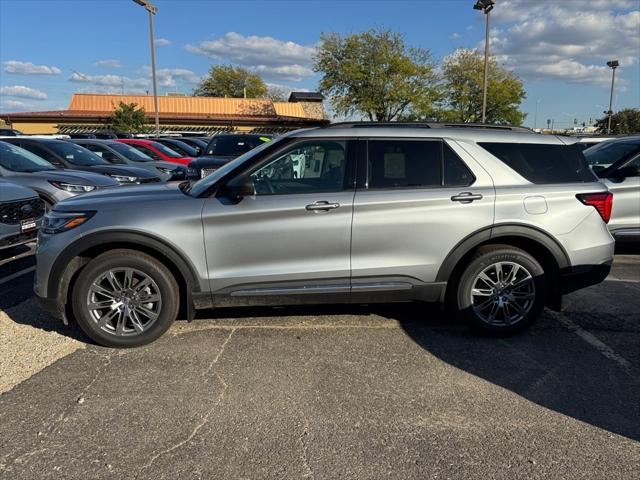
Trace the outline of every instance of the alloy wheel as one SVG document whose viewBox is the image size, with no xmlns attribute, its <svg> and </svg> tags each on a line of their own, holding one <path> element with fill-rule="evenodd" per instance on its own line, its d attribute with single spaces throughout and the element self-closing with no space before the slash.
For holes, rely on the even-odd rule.
<svg viewBox="0 0 640 480">
<path fill-rule="evenodd" d="M 471 294 L 471 303 L 475 314 L 485 323 L 498 326 L 512 325 L 523 320 L 531 309 L 535 301 L 536 293 L 534 279 L 528 270 L 520 264 L 512 262 L 497 262 L 483 269 L 474 279 Z"/>
<path fill-rule="evenodd" d="M 86 305 L 92 318 L 101 330 L 116 336 L 129 336 L 138 335 L 149 329 L 156 321 L 160 314 L 162 306 L 162 297 L 157 283 L 147 274 L 137 269 L 131 268 L 115 268 L 108 270 L 97 277 L 89 288 L 86 301 Z"/>
</svg>

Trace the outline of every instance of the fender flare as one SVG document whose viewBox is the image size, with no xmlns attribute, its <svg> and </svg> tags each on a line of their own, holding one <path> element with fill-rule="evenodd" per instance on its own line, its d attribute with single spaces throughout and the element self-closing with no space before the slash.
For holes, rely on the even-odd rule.
<svg viewBox="0 0 640 480">
<path fill-rule="evenodd" d="M 478 246 L 490 240 L 504 236 L 521 238 L 534 241 L 544 247 L 552 254 L 560 271 L 570 266 L 570 261 L 566 250 L 549 234 L 543 230 L 530 225 L 511 223 L 506 224 L 500 224 L 485 228 L 472 233 L 457 244 L 449 253 L 442 264 L 436 277 L 436 282 L 447 282 L 451 276 L 455 268 L 463 257 Z"/>
<path fill-rule="evenodd" d="M 117 230 L 106 232 L 96 232 L 79 238 L 66 247 L 56 259 L 50 271 L 47 288 L 48 297 L 65 298 L 67 292 L 69 275 L 65 275 L 67 268 L 74 258 L 87 249 L 112 243 L 126 243 L 139 245 L 152 250 L 166 257 L 176 266 L 187 285 L 187 295 L 200 291 L 197 272 L 192 263 L 186 259 L 167 243 L 163 240 L 148 234 L 126 230 Z M 68 282 L 62 282 L 64 276 Z"/>
</svg>

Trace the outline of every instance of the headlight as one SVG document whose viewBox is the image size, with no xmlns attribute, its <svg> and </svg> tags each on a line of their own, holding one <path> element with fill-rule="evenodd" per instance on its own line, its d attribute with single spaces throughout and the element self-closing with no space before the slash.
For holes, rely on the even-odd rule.
<svg viewBox="0 0 640 480">
<path fill-rule="evenodd" d="M 64 190 L 68 192 L 79 193 L 89 192 L 95 189 L 96 187 L 92 185 L 71 184 L 69 183 L 54 181 L 48 182 L 57 188 Z"/>
<path fill-rule="evenodd" d="M 41 229 L 43 233 L 52 234 L 59 233 L 73 229 L 81 225 L 91 218 L 95 212 L 60 212 L 52 210 L 45 215 L 43 224 Z"/>
<path fill-rule="evenodd" d="M 171 174 L 178 173 L 176 168 L 157 167 L 156 167 L 159 171 L 165 174 Z"/>
<path fill-rule="evenodd" d="M 133 176 L 119 175 L 109 175 L 110 177 L 114 179 L 120 183 L 139 183 L 139 181 L 138 177 Z"/>
</svg>

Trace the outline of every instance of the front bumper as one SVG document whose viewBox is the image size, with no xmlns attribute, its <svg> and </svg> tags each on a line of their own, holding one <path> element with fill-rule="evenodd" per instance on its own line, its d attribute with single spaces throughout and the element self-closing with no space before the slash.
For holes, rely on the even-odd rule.
<svg viewBox="0 0 640 480">
<path fill-rule="evenodd" d="M 11 235 L 4 236 L 0 238 L 0 250 L 17 246 L 27 243 L 35 241 L 37 237 L 37 231 L 31 231 L 33 232 L 22 233 L 18 233 Z"/>
<path fill-rule="evenodd" d="M 609 275 L 613 261 L 609 261 L 598 265 L 579 265 L 565 270 L 561 272 L 561 278 L 560 282 L 562 294 L 567 294 L 583 288 L 601 283 Z"/>
</svg>

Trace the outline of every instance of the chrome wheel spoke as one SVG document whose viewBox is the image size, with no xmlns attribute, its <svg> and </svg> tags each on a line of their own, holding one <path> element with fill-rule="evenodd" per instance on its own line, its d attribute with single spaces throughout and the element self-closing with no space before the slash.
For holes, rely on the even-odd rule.
<svg viewBox="0 0 640 480">
<path fill-rule="evenodd" d="M 520 267 L 518 264 L 514 264 L 506 279 L 505 278 L 505 283 L 510 284 L 512 284 L 515 280 L 517 278 L 517 274 L 520 269 Z"/>
<path fill-rule="evenodd" d="M 132 288 L 133 278 L 133 270 L 131 269 L 125 269 L 124 273 L 123 288 L 128 289 Z"/>
<path fill-rule="evenodd" d="M 493 290 L 491 289 L 474 288 L 473 290 L 472 288 L 472 295 L 475 296 L 482 296 L 484 297 L 493 295 Z"/>
<path fill-rule="evenodd" d="M 106 289 L 97 283 L 93 283 L 92 287 L 91 285 L 91 290 L 96 293 L 110 298 L 114 299 L 115 295 L 114 291 Z"/>
<path fill-rule="evenodd" d="M 116 328 L 116 335 L 120 336 L 123 335 L 126 322 L 128 316 L 126 312 L 127 308 L 123 308 L 123 309 L 118 310 L 118 314 Z"/>
<path fill-rule="evenodd" d="M 136 309 L 134 309 L 129 312 L 129 316 L 132 324 L 135 329 L 138 333 L 142 333 L 144 329 L 143 324 L 138 315 L 138 313 Z"/>
<path fill-rule="evenodd" d="M 98 325 L 100 328 L 104 328 L 109 323 L 113 320 L 118 317 L 119 313 L 119 309 L 115 309 L 109 311 L 103 315 L 98 319 Z"/>
<path fill-rule="evenodd" d="M 120 283 L 115 276 L 114 272 L 110 270 L 107 274 L 106 277 L 107 280 L 111 286 L 113 291 L 119 291 L 123 289 Z"/>
<path fill-rule="evenodd" d="M 110 308 L 118 303 L 112 298 L 109 299 L 100 301 L 96 301 L 88 304 L 87 307 L 91 310 L 98 310 L 108 308 Z"/>
<path fill-rule="evenodd" d="M 152 311 L 151 310 L 144 306 L 138 306 L 133 309 L 153 320 L 155 320 L 158 316 L 158 314 Z"/>
<path fill-rule="evenodd" d="M 134 292 L 138 293 L 139 292 L 140 292 L 145 288 L 151 285 L 151 279 L 147 277 L 142 280 L 138 282 L 135 286 L 132 287 Z"/>
<path fill-rule="evenodd" d="M 479 279 L 480 280 L 484 281 L 489 287 L 493 288 L 496 286 L 496 282 L 489 277 L 485 272 L 481 272 Z"/>
</svg>

